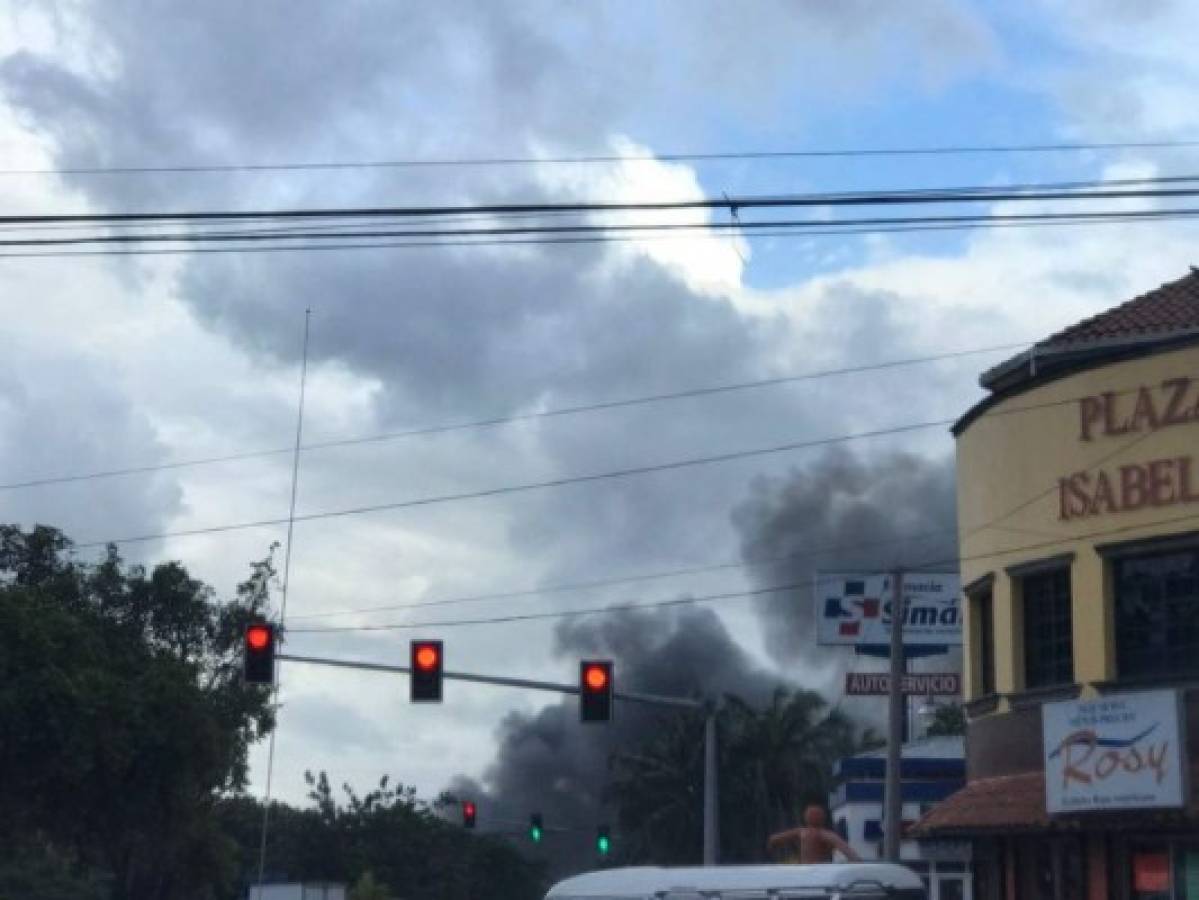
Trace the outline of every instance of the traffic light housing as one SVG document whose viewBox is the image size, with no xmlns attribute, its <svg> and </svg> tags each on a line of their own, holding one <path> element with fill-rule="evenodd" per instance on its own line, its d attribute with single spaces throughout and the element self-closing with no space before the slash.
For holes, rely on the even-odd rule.
<svg viewBox="0 0 1199 900">
<path fill-rule="evenodd" d="M 541 814 L 535 813 L 530 816 L 529 835 L 530 839 L 535 843 L 540 843 L 543 837 L 543 822 Z"/>
<path fill-rule="evenodd" d="M 276 631 L 274 625 L 260 621 L 251 623 L 245 629 L 243 650 L 244 654 L 243 668 L 244 680 L 247 684 L 274 686 L 275 676 Z"/>
<path fill-rule="evenodd" d="M 443 698 L 443 642 L 439 640 L 412 640 L 410 647 L 410 701 L 415 702 L 441 702 Z"/>
<path fill-rule="evenodd" d="M 597 855 L 604 856 L 608 855 L 611 849 L 611 842 L 609 826 L 605 825 L 601 825 L 597 828 L 596 845 Z"/>
<path fill-rule="evenodd" d="M 477 807 L 473 801 L 468 800 L 462 802 L 461 807 L 462 813 L 463 827 L 469 829 L 474 829 L 476 824 Z"/>
<path fill-rule="evenodd" d="M 585 722 L 606 722 L 611 720 L 612 714 L 613 680 L 613 663 L 609 660 L 583 660 L 580 667 L 580 721 Z"/>
</svg>

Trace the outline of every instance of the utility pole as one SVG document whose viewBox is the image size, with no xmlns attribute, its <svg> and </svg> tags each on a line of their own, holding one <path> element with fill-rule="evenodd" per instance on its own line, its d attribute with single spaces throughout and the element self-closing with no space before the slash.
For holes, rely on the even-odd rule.
<svg viewBox="0 0 1199 900">
<path fill-rule="evenodd" d="M 705 746 L 703 826 L 703 865 L 708 866 L 715 866 L 718 862 L 719 832 L 718 805 L 718 784 L 716 710 L 714 706 L 707 711 L 705 723 Z"/>
<path fill-rule="evenodd" d="M 904 699 L 902 682 L 906 667 L 904 658 L 903 627 L 906 612 L 903 590 L 903 571 L 898 569 L 892 573 L 892 584 L 890 648 L 889 718 L 887 763 L 885 781 L 884 856 L 887 861 L 899 862 L 902 824 L 902 783 L 901 774 L 904 721 Z"/>
</svg>

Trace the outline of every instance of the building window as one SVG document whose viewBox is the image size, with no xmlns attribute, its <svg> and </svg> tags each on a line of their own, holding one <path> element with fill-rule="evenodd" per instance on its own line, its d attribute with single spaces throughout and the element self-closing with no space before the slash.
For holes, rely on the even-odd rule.
<svg viewBox="0 0 1199 900">
<path fill-rule="evenodd" d="M 995 655 L 993 605 L 991 584 L 987 585 L 970 594 L 970 601 L 972 605 L 971 616 L 979 624 L 975 633 L 979 644 L 977 654 L 979 683 L 974 696 L 985 696 L 995 693 Z"/>
<path fill-rule="evenodd" d="M 1021 580 L 1023 604 L 1024 659 L 1025 688 L 1029 689 L 1063 684 L 1073 683 L 1072 626 L 1070 568 L 1060 568 L 1025 576 Z"/>
<path fill-rule="evenodd" d="M 1199 675 L 1199 548 L 1121 558 L 1114 560 L 1116 642 L 1117 646 L 1117 669 L 1121 677 L 1150 677 L 1158 675 Z"/>
</svg>

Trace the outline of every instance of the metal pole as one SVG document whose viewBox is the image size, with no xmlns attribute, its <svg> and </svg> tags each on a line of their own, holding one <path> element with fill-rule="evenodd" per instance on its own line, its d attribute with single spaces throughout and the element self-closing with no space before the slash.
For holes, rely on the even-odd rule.
<svg viewBox="0 0 1199 900">
<path fill-rule="evenodd" d="M 442 676 L 445 680 L 455 680 L 568 694 L 576 694 L 580 692 L 578 685 L 473 673 L 445 671 Z M 352 669 L 403 674 L 411 674 L 410 666 L 351 660 L 346 660 L 281 653 L 276 655 L 277 660 Z M 703 709 L 703 704 L 695 699 L 631 692 L 613 691 L 613 697 L 620 700 L 651 705 L 696 710 Z"/>
<path fill-rule="evenodd" d="M 298 480 L 298 473 L 302 436 L 309 344 L 311 309 L 306 309 L 305 313 L 299 395 L 295 441 L 293 451 L 291 486 L 280 606 L 279 625 L 285 624 L 290 575 Z M 272 686 L 271 701 L 276 711 L 276 723 L 269 736 L 267 767 L 260 838 L 257 882 L 259 900 L 261 896 L 265 870 L 276 737 L 278 729 L 278 676 Z"/>
<path fill-rule="evenodd" d="M 715 709 L 710 709 L 705 722 L 705 744 L 703 830 L 703 865 L 714 866 L 718 864 L 719 848 L 717 740 L 716 717 Z"/>
<path fill-rule="evenodd" d="M 884 856 L 887 861 L 900 862 L 900 840 L 902 825 L 902 789 L 901 774 L 904 713 L 902 683 L 905 667 L 903 640 L 903 625 L 906 611 L 903 594 L 903 572 L 897 569 L 892 575 L 892 593 L 891 608 L 889 710 L 888 747 L 885 783 L 885 811 Z"/>
</svg>

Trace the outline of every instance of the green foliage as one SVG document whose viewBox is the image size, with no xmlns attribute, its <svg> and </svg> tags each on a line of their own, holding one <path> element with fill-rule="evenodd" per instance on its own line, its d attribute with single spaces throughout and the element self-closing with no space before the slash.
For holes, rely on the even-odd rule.
<svg viewBox="0 0 1199 900">
<path fill-rule="evenodd" d="M 207 896 L 231 876 L 232 844 L 215 828 L 211 810 L 220 796 L 246 786 L 248 745 L 274 726 L 268 690 L 243 686 L 240 677 L 240 639 L 245 622 L 266 612 L 272 571 L 270 558 L 256 564 L 233 602 L 222 604 L 178 563 L 166 563 L 149 570 L 124 565 L 113 546 L 99 565 L 84 565 L 70 558 L 70 542 L 57 530 L 40 526 L 27 533 L 14 526 L 0 526 L 0 723 L 0 770 L 21 776 L 0 779 L 0 842 L 22 841 L 52 849 L 45 859 L 69 859 L 75 868 L 104 874 L 110 898 Z M 55 896 L 48 890 L 22 896 Z"/>
<path fill-rule="evenodd" d="M 777 690 L 766 708 L 757 709 L 737 697 L 728 697 L 718 715 L 721 846 L 723 862 L 752 862 L 764 859 L 766 839 L 771 832 L 795 824 L 800 810 L 809 803 L 824 803 L 832 786 L 832 762 L 877 742 L 870 731 L 860 735 L 850 721 L 839 712 L 827 710 L 825 702 L 816 692 Z M 640 748 L 614 756 L 611 796 L 618 809 L 622 840 L 615 849 L 625 863 L 690 864 L 698 863 L 702 834 L 703 762 L 703 717 L 693 714 L 680 714 L 666 718 Z"/>
<path fill-rule="evenodd" d="M 437 816 L 437 805 L 417 801 L 413 788 L 395 785 L 384 777 L 375 789 L 360 797 L 346 784 L 336 793 L 326 773 L 306 773 L 311 806 L 302 811 L 279 803 L 272 804 L 267 864 L 268 877 L 298 881 L 336 881 L 360 886 L 369 872 L 369 884 L 383 896 L 403 897 L 407 900 L 473 900 L 484 896 L 498 900 L 535 900 L 544 890 L 542 870 L 521 856 L 506 840 L 466 830 Z M 246 887 L 256 879 L 261 805 L 248 798 L 234 798 L 221 805 L 221 824 L 240 846 L 241 884 Z"/>
<path fill-rule="evenodd" d="M 3 860 L 0 864 L 0 898 L 36 898 L 40 900 L 105 900 L 111 889 L 110 879 L 101 872 L 84 866 L 51 848 L 11 844 L 4 847 Z"/>
<path fill-rule="evenodd" d="M 370 871 L 366 871 L 356 881 L 349 892 L 349 900 L 390 900 L 390 895 L 384 887 L 376 882 L 373 875 Z"/>
<path fill-rule="evenodd" d="M 965 734 L 966 726 L 966 718 L 964 710 L 960 705 L 951 703 L 936 707 L 933 720 L 927 731 L 927 736 L 959 736 Z"/>
</svg>

